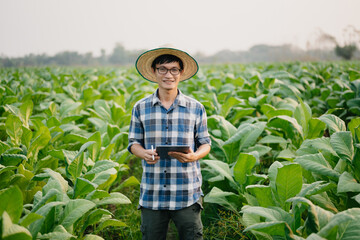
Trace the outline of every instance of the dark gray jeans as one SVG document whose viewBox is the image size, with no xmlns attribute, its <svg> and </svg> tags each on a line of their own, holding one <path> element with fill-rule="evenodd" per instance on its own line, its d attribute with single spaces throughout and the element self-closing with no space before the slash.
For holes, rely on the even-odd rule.
<svg viewBox="0 0 360 240">
<path fill-rule="evenodd" d="M 196 240 L 203 239 L 202 233 L 203 227 L 201 220 L 201 212 L 202 208 L 201 201 L 200 201 L 190 206 L 179 210 L 154 210 L 148 209 L 141 207 L 141 231 L 143 236 L 142 239 L 145 240 L 165 240 L 167 232 L 170 219 L 172 219 L 175 224 L 178 231 L 180 240 Z"/>
</svg>

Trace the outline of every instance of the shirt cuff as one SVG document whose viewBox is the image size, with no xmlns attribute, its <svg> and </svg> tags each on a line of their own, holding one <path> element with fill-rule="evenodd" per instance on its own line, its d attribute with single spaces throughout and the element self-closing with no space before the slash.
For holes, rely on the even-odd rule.
<svg viewBox="0 0 360 240">
<path fill-rule="evenodd" d="M 128 144 L 127 150 L 132 154 L 133 154 L 131 151 L 131 146 L 135 144 L 137 144 L 141 145 L 139 142 L 135 141 L 131 142 Z"/>
</svg>

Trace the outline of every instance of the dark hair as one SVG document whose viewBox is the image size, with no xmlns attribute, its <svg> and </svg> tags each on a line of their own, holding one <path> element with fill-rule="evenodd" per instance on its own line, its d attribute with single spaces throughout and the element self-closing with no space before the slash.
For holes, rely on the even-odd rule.
<svg viewBox="0 0 360 240">
<path fill-rule="evenodd" d="M 157 57 L 152 63 L 151 67 L 155 70 L 156 66 L 156 64 L 162 64 L 167 63 L 178 62 L 180 67 L 180 70 L 183 70 L 183 64 L 182 60 L 178 57 L 170 54 L 165 54 Z"/>
</svg>

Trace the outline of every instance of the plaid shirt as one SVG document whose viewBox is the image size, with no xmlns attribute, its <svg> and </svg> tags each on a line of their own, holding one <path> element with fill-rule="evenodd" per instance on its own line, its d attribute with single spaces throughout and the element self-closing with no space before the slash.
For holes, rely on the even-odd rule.
<svg viewBox="0 0 360 240">
<path fill-rule="evenodd" d="M 158 145 L 188 145 L 195 151 L 201 145 L 211 143 L 207 128 L 207 119 L 204 107 L 201 103 L 179 92 L 173 104 L 168 110 L 163 107 L 156 91 L 155 93 L 137 102 L 134 106 L 128 136 L 129 140 L 128 151 L 133 144 L 139 144 L 146 149 L 151 149 L 151 144 L 155 147 Z M 198 201 L 203 194 L 201 189 L 202 179 L 199 161 L 183 163 L 174 158 L 169 159 L 161 159 L 154 165 L 149 164 L 144 160 L 142 160 L 143 173 L 140 188 L 140 194 L 139 205 L 143 207 L 155 210 L 178 210 L 189 206 Z"/>
</svg>

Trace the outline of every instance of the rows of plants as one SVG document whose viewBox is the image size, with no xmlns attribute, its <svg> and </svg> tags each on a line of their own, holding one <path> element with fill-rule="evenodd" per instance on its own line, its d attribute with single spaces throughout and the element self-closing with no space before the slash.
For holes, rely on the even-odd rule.
<svg viewBox="0 0 360 240">
<path fill-rule="evenodd" d="M 210 160 L 203 160 L 206 191 L 205 202 L 216 203 L 239 215 L 239 221 L 246 227 L 244 232 L 249 232 L 258 239 L 356 239 L 360 234 L 360 117 L 360 73 L 358 64 L 328 64 L 293 64 L 278 66 L 259 65 L 251 72 L 241 66 L 230 66 L 233 70 L 223 71 L 231 74 L 223 74 L 210 70 L 213 76 L 208 86 L 204 76 L 203 89 L 208 87 L 208 91 L 196 94 L 201 101 L 206 103 L 209 116 L 208 123 L 213 142 Z"/>
<path fill-rule="evenodd" d="M 114 218 L 111 209 L 119 205 L 131 203 L 127 196 L 121 193 L 121 189 L 139 183 L 135 177 L 122 178 L 129 168 L 126 162 L 129 157 L 126 149 L 129 114 L 132 102 L 146 94 L 145 91 L 136 95 L 132 89 L 137 88 L 131 80 L 126 80 L 122 73 L 114 70 L 100 72 L 93 70 L 46 68 L 48 69 L 2 69 L 1 74 L 1 85 L 0 162 L 0 205 L 1 223 L 0 234 L 3 239 L 102 239 L 101 232 L 110 227 L 124 227 L 125 223 L 120 219 Z M 132 93 L 131 97 L 124 89 Z"/>
<path fill-rule="evenodd" d="M 213 215 L 222 212 L 216 219 L 224 223 L 230 219 L 241 231 L 235 230 L 232 236 L 263 239 L 350 239 L 360 235 L 360 183 L 360 63 L 300 63 L 202 66 L 197 76 L 179 85 L 180 90 L 204 103 L 208 116 L 208 125 L 212 140 L 212 150 L 208 157 L 202 161 L 205 208 L 203 214 L 205 229 L 210 229 L 209 221 Z M 127 135 L 132 107 L 136 101 L 152 93 L 157 86 L 140 78 L 133 68 L 112 68 L 90 69 L 53 67 L 49 68 L 15 69 L 0 69 L 0 236 L 5 239 L 126 239 L 125 235 L 131 233 L 132 238 L 139 238 L 142 234 L 117 229 L 139 229 L 139 224 L 130 227 L 123 218 L 131 209 L 136 217 L 136 197 L 141 171 L 139 162 L 126 151 Z M 205 238 L 207 239 L 230 239 L 220 226 Z"/>
</svg>

